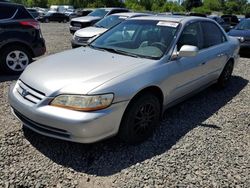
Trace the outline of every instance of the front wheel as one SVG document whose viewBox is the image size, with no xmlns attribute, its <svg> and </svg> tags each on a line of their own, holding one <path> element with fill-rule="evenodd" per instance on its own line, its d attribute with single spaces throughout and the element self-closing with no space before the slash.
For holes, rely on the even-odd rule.
<svg viewBox="0 0 250 188">
<path fill-rule="evenodd" d="M 21 46 L 9 46 L 2 51 L 2 54 L 0 58 L 0 65 L 4 72 L 14 74 L 18 74 L 22 72 L 28 65 L 31 61 L 31 56 L 30 52 L 23 47 Z"/>
<path fill-rule="evenodd" d="M 217 82 L 217 86 L 220 88 L 222 88 L 226 87 L 226 86 L 230 80 L 231 78 L 234 66 L 234 65 L 233 61 L 229 61 L 225 66 Z"/>
<path fill-rule="evenodd" d="M 160 103 L 158 99 L 155 95 L 150 94 L 146 94 L 142 96 L 139 96 L 141 97 L 135 99 L 127 108 L 122 119 L 118 135 L 120 139 L 128 143 L 133 144 L 139 143 L 145 140 L 153 134 L 154 130 L 157 126 L 159 124 L 160 114 Z"/>
</svg>

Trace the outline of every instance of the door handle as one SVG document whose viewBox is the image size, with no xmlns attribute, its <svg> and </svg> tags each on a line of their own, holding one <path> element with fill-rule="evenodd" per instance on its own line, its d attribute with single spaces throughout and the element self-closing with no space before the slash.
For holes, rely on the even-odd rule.
<svg viewBox="0 0 250 188">
<path fill-rule="evenodd" d="M 206 64 L 208 62 L 203 62 L 199 64 L 201 66 Z"/>
</svg>

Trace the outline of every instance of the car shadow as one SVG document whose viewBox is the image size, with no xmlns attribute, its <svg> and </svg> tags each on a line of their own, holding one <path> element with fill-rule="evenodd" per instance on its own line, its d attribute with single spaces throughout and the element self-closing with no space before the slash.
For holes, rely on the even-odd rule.
<svg viewBox="0 0 250 188">
<path fill-rule="evenodd" d="M 20 75 L 0 75 L 0 83 L 3 82 L 17 80 L 18 79 Z"/>
<path fill-rule="evenodd" d="M 166 111 L 163 119 L 152 138 L 143 143 L 134 146 L 130 146 L 120 142 L 117 138 L 113 138 L 93 144 L 81 144 L 58 140 L 40 135 L 26 128 L 23 128 L 24 134 L 28 141 L 43 154 L 54 162 L 63 166 L 71 168 L 79 172 L 100 176 L 105 176 L 114 174 L 131 166 L 166 152 L 171 148 L 184 136 L 193 129 L 198 126 L 217 130 L 223 129 L 219 125 L 207 124 L 203 122 L 224 106 L 244 88 L 248 84 L 248 80 L 238 76 L 233 76 L 231 81 L 227 88 L 220 90 L 215 89 L 215 87 L 210 87 L 202 92 Z M 192 110 L 188 109 L 192 106 Z"/>
</svg>

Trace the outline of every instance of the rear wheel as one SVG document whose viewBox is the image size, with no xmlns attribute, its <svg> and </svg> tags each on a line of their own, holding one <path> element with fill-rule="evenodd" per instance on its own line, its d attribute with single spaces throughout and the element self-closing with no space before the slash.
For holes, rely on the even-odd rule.
<svg viewBox="0 0 250 188">
<path fill-rule="evenodd" d="M 121 123 L 118 135 L 122 140 L 128 143 L 133 144 L 139 143 L 145 140 L 153 134 L 154 130 L 159 123 L 160 115 L 160 103 L 156 96 L 151 94 L 146 94 L 142 96 L 141 96 L 131 103 L 127 108 L 124 114 L 124 116 Z"/>
<path fill-rule="evenodd" d="M 226 86 L 230 80 L 231 78 L 234 66 L 234 65 L 233 61 L 229 61 L 225 66 L 217 82 L 217 86 L 220 88 L 222 88 L 226 87 Z"/>
<path fill-rule="evenodd" d="M 16 74 L 18 74 L 22 72 L 28 65 L 31 61 L 31 55 L 30 53 L 25 47 L 21 46 L 10 46 L 4 49 L 3 50 L 0 59 L 0 65 L 3 71 L 7 73 Z"/>
</svg>

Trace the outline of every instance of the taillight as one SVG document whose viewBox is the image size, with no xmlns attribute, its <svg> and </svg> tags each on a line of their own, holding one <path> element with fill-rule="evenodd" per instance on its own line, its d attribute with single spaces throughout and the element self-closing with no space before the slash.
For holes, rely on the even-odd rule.
<svg viewBox="0 0 250 188">
<path fill-rule="evenodd" d="M 36 29 L 40 29 L 40 26 L 38 22 L 33 20 L 30 20 L 26 21 L 20 21 L 19 23 L 24 26 L 31 26 Z"/>
</svg>

